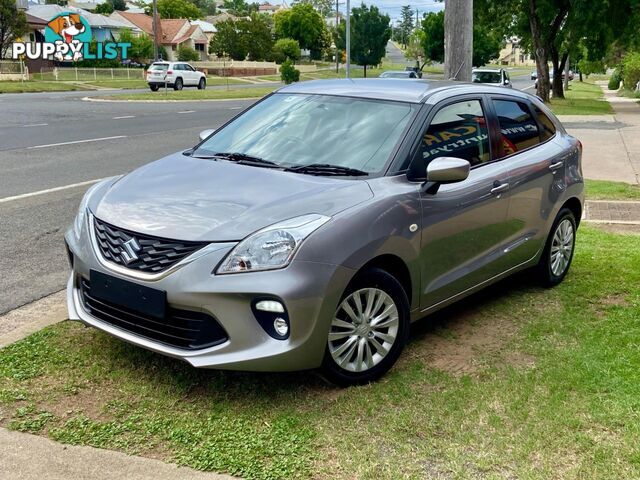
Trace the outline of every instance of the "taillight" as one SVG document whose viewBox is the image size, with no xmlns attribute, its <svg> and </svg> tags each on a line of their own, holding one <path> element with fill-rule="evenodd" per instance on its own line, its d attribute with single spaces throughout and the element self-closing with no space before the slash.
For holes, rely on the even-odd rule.
<svg viewBox="0 0 640 480">
<path fill-rule="evenodd" d="M 167 72 L 168 76 L 169 75 L 173 74 L 173 71 L 169 70 Z"/>
</svg>

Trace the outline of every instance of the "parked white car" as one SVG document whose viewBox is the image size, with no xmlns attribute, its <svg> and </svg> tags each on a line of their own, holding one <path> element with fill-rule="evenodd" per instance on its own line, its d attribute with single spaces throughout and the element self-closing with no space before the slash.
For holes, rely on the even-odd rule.
<svg viewBox="0 0 640 480">
<path fill-rule="evenodd" d="M 472 71 L 472 83 L 478 83 L 489 84 L 511 88 L 512 86 L 508 73 L 503 68 L 474 68 Z"/>
<path fill-rule="evenodd" d="M 206 88 L 206 75 L 198 71 L 190 64 L 183 62 L 154 62 L 147 71 L 146 78 L 149 86 L 152 91 L 158 91 L 158 89 L 165 86 L 173 88 L 175 90 L 182 90 L 183 87 L 192 86 L 202 90 Z"/>
</svg>

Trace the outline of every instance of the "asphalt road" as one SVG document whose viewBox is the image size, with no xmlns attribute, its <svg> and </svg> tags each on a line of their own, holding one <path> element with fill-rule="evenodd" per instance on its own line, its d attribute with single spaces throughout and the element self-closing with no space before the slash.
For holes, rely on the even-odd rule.
<svg viewBox="0 0 640 480">
<path fill-rule="evenodd" d="M 56 93 L 0 95 L 0 314 L 60 290 L 65 286 L 68 273 L 67 261 L 63 245 L 63 235 L 75 216 L 79 202 L 91 181 L 127 172 L 144 164 L 193 145 L 200 131 L 218 126 L 250 105 L 252 101 L 234 100 L 218 102 L 134 103 L 104 103 L 81 101 L 84 96 L 104 95 L 104 92 L 61 92 Z M 526 77 L 513 77 L 514 87 L 523 89 L 533 84 Z"/>
<path fill-rule="evenodd" d="M 83 194 L 89 186 L 86 182 L 127 172 L 139 166 L 196 144 L 199 131 L 218 126 L 250 105 L 252 101 L 153 103 L 102 103 L 81 101 L 87 92 L 66 92 L 62 93 L 0 95 L 0 254 L 0 314 L 62 289 L 66 281 L 68 270 L 62 241 L 65 230 L 71 223 Z"/>
</svg>

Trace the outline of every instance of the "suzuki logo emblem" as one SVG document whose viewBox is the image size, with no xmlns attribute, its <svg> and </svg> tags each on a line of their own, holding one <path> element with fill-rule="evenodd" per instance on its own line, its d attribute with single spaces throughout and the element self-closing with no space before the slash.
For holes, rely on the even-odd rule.
<svg viewBox="0 0 640 480">
<path fill-rule="evenodd" d="M 123 243 L 122 246 L 121 258 L 127 265 L 134 261 L 139 260 L 138 253 L 142 249 L 138 242 L 133 236 L 132 238 Z"/>
</svg>

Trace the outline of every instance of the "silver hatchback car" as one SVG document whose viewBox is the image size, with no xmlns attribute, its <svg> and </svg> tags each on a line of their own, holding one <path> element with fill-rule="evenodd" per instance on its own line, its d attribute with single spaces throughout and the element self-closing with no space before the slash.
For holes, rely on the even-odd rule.
<svg viewBox="0 0 640 480">
<path fill-rule="evenodd" d="M 149 164 L 126 175 L 102 181 L 88 190 L 66 239 L 72 270 L 68 284 L 69 316 L 136 345 L 189 362 L 194 367 L 264 371 L 284 371 L 320 368 L 331 381 L 343 385 L 373 381 L 384 373 L 397 361 L 409 334 L 410 323 L 519 270 L 531 268 L 548 287 L 563 281 L 571 263 L 583 202 L 582 147 L 535 96 L 480 84 L 370 79 L 306 82 L 286 87 L 260 101 L 213 132 L 205 132 L 199 145 Z"/>
</svg>

